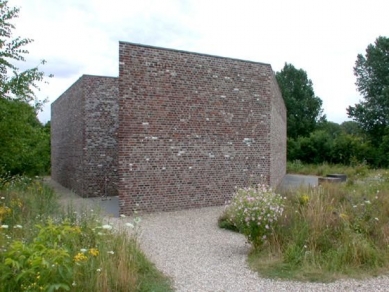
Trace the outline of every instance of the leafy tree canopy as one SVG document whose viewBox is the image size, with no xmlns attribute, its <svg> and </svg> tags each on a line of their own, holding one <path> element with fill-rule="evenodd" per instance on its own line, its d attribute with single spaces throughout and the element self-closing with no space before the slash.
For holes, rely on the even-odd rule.
<svg viewBox="0 0 389 292">
<path fill-rule="evenodd" d="M 15 99 L 32 104 L 38 111 L 45 101 L 37 100 L 34 91 L 39 89 L 38 83 L 44 81 L 45 77 L 45 73 L 39 70 L 38 66 L 22 71 L 14 63 L 25 61 L 25 55 L 29 53 L 25 48 L 25 46 L 32 42 L 32 39 L 19 37 L 13 38 L 12 33 L 15 28 L 14 24 L 12 24 L 12 20 L 18 17 L 20 9 L 15 7 L 12 8 L 8 6 L 8 1 L 0 0 L 0 97 L 7 99 Z M 45 64 L 46 60 L 42 60 L 40 64 Z"/>
<path fill-rule="evenodd" d="M 363 98 L 363 100 L 353 106 L 349 106 L 347 109 L 348 116 L 353 119 L 379 144 L 385 132 L 385 128 L 389 126 L 389 38 L 380 36 L 376 39 L 375 43 L 368 46 L 365 55 L 359 54 L 355 63 L 354 74 L 357 80 L 356 85 Z"/>
<path fill-rule="evenodd" d="M 288 138 L 294 139 L 300 136 L 309 136 L 310 133 L 316 129 L 318 123 L 326 120 L 325 115 L 323 115 L 322 100 L 314 94 L 312 81 L 308 77 L 306 72 L 301 69 L 297 69 L 292 65 L 286 63 L 281 71 L 276 73 L 276 77 L 287 108 L 287 132 Z"/>
<path fill-rule="evenodd" d="M 50 167 L 50 133 L 49 127 L 42 126 L 36 116 L 34 108 L 25 102 L 17 100 L 0 99 L 0 177 L 3 172 L 8 172 L 13 175 L 16 174 L 39 175 L 47 173 Z"/>
<path fill-rule="evenodd" d="M 37 112 L 41 107 L 45 101 L 38 100 L 35 95 L 35 90 L 39 90 L 38 84 L 45 81 L 45 74 L 36 67 L 22 71 L 15 64 L 25 61 L 25 55 L 29 53 L 24 47 L 33 41 L 30 39 L 18 37 L 12 38 L 12 32 L 15 27 L 12 23 L 13 19 L 18 17 L 19 9 L 8 7 L 8 1 L 0 0 L 0 177 L 5 173 L 34 175 L 47 173 L 50 166 L 50 125 L 44 128 L 37 118 Z"/>
<path fill-rule="evenodd" d="M 344 121 L 340 126 L 343 132 L 350 135 L 359 136 L 363 134 L 362 130 L 357 122 L 353 121 Z"/>
</svg>

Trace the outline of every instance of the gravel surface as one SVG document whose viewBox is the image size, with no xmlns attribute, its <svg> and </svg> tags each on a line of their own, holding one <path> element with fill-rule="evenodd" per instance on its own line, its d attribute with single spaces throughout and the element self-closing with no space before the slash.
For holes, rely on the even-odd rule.
<svg viewBox="0 0 389 292">
<path fill-rule="evenodd" d="M 147 214 L 142 215 L 140 242 L 143 250 L 150 260 L 156 264 L 157 268 L 172 278 L 176 292 L 216 292 L 287 291 L 291 292 L 302 291 L 368 291 L 372 292 L 389 291 L 389 277 L 383 276 L 362 281 L 349 279 L 328 284 L 318 283 L 306 283 L 286 281 L 278 281 L 262 278 L 248 268 L 246 261 L 250 246 L 246 242 L 244 237 L 240 234 L 218 228 L 217 220 L 225 207 L 212 207 L 208 208 L 196 209 L 182 211 Z M 56 190 L 59 195 L 62 204 L 70 203 L 74 206 L 81 206 L 96 207 L 97 201 L 83 199 L 48 178 L 44 181 Z M 127 220 L 106 216 L 106 221 L 117 226 L 116 228 L 128 228 L 122 226 Z"/>
<path fill-rule="evenodd" d="M 343 280 L 328 284 L 318 283 L 306 283 L 286 281 L 278 281 L 262 278 L 248 268 L 246 262 L 249 246 L 242 235 L 218 228 L 217 220 L 223 210 L 222 206 L 173 212 L 158 213 L 143 215 L 141 225 L 141 246 L 145 253 L 156 265 L 162 271 L 173 279 L 176 291 L 201 292 L 210 292 L 223 291 L 227 292 L 252 291 L 365 291 L 389 291 L 389 277 L 379 277 L 363 281 L 351 280 Z"/>
</svg>

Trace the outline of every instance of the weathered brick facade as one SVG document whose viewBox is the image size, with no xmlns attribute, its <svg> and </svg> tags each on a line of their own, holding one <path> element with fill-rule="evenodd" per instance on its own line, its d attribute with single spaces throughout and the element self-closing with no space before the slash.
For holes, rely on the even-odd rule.
<svg viewBox="0 0 389 292">
<path fill-rule="evenodd" d="M 53 103 L 51 109 L 52 116 L 51 121 L 51 134 L 52 152 L 51 156 L 52 166 L 52 178 L 64 186 L 85 197 L 108 195 L 117 195 L 117 182 L 118 178 L 117 163 L 117 144 L 118 110 L 118 78 L 84 75 L 76 82 Z"/>
<path fill-rule="evenodd" d="M 236 187 L 242 187 L 265 180 L 274 187 L 279 184 L 286 171 L 286 110 L 271 65 L 253 62 L 120 42 L 119 47 L 119 78 L 101 79 L 102 77 L 84 76 L 63 94 L 52 106 L 52 119 L 53 179 L 85 196 L 101 195 L 101 174 L 108 173 L 111 182 L 117 182 L 121 213 L 128 214 L 135 208 L 147 211 L 164 211 L 224 204 L 232 195 Z M 113 167 L 100 173 L 99 165 L 105 165 L 109 156 Z M 101 105 L 106 103 L 109 109 L 103 114 Z M 78 106 L 74 105 L 74 99 L 83 100 Z M 106 140 L 102 134 L 109 132 Z M 110 153 L 106 155 L 108 143 Z"/>
</svg>

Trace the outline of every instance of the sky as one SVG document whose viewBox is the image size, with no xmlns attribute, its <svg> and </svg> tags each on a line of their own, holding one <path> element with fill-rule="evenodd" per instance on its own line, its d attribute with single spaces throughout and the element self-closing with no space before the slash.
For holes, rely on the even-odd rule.
<svg viewBox="0 0 389 292">
<path fill-rule="evenodd" d="M 358 54 L 364 54 L 367 46 L 375 41 L 378 36 L 389 36 L 389 0 L 267 0 L 222 0 L 37 0 L 9 0 L 8 6 L 21 7 L 19 17 L 13 21 L 15 26 L 14 37 L 19 36 L 35 40 L 28 46 L 29 54 L 21 68 L 29 68 L 37 66 L 43 58 L 48 63 L 40 67 L 47 75 L 54 74 L 47 84 L 43 84 L 37 95 L 39 99 L 48 98 L 48 102 L 38 117 L 44 123 L 50 120 L 50 104 L 55 100 L 83 74 L 110 76 L 118 76 L 118 41 L 124 41 L 272 64 L 274 72 L 280 72 L 286 62 L 307 72 L 308 78 L 312 80 L 315 95 L 322 99 L 324 112 L 329 121 L 339 123 L 348 120 L 346 108 L 362 99 L 356 89 L 353 69 Z"/>
</svg>

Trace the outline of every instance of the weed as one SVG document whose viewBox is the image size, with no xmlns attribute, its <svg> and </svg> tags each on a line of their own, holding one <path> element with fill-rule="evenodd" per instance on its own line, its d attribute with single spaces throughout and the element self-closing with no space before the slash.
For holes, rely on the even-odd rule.
<svg viewBox="0 0 389 292">
<path fill-rule="evenodd" d="M 252 243 L 257 248 L 267 241 L 268 236 L 271 235 L 279 217 L 283 214 L 283 198 L 272 191 L 271 189 L 264 185 L 257 185 L 259 186 L 246 188 L 238 190 L 233 197 L 229 206 L 227 206 L 225 213 L 227 220 L 220 220 L 220 222 L 226 222 L 234 227 L 247 237 L 248 241 Z"/>
<path fill-rule="evenodd" d="M 327 184 L 316 187 L 301 187 L 282 191 L 281 195 L 286 198 L 283 202 L 284 211 L 277 221 L 267 239 L 267 244 L 259 245 L 254 245 L 249 257 L 250 266 L 262 274 L 270 277 L 308 281 L 331 281 L 344 277 L 351 277 L 360 278 L 387 273 L 389 266 L 389 230 L 388 226 L 389 218 L 389 189 L 388 170 L 368 170 L 365 165 L 359 165 L 354 170 L 340 166 L 320 165 L 310 174 L 327 173 L 345 173 L 353 178 L 353 183 Z M 224 217 L 233 216 L 225 212 Z"/>
<path fill-rule="evenodd" d="M 70 205 L 67 209 L 60 209 L 57 198 L 54 192 L 40 181 L 21 177 L 8 178 L 0 191 L 0 277 L 1 284 L 0 291 L 171 291 L 170 281 L 157 270 L 146 258 L 140 250 L 135 231 L 130 234 L 127 230 L 118 231 L 108 222 L 103 222 L 100 215 L 92 210 L 81 210 Z M 135 228 L 139 220 L 135 222 L 127 222 L 126 228 L 131 229 Z"/>
</svg>

